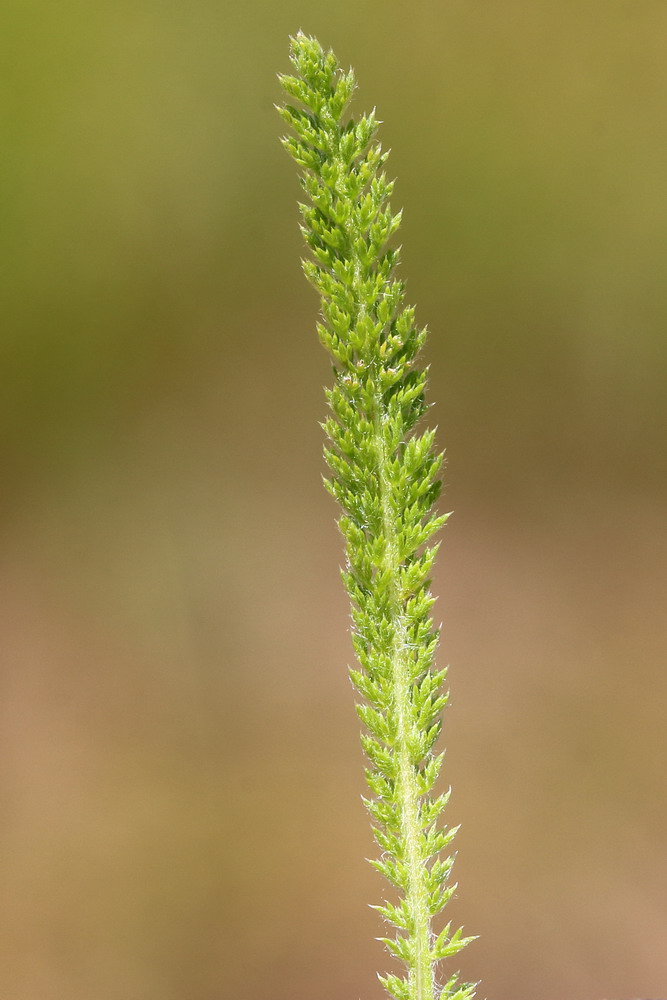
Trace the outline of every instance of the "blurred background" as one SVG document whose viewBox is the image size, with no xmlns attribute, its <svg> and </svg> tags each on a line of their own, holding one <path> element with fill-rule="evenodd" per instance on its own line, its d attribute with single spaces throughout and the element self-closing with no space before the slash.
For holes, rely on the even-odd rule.
<svg viewBox="0 0 667 1000">
<path fill-rule="evenodd" d="M 422 322 L 428 322 L 431 411 L 448 454 L 446 509 L 453 509 L 434 579 L 453 696 L 445 727 L 451 823 L 462 823 L 453 918 L 481 938 L 461 956 L 462 971 L 488 1000 L 590 1000 L 667 996 L 666 824 L 667 370 L 667 4 L 662 0 L 435 0 L 316 3 L 7 0 L 3 35 L 2 288 L 0 622 L 2 653 L 2 890 L 0 994 L 4 1000 L 357 1000 L 380 1000 L 376 969 L 387 969 L 374 903 L 385 887 L 363 859 L 371 854 L 357 725 L 346 667 L 352 659 L 334 504 L 321 488 L 323 393 L 331 368 L 314 332 L 318 300 L 301 275 L 295 169 L 279 145 L 277 70 L 287 70 L 287 35 L 302 26 L 357 69 L 357 112 L 377 105 L 397 184 L 394 207 L 405 206 L 403 275 Z"/>
</svg>

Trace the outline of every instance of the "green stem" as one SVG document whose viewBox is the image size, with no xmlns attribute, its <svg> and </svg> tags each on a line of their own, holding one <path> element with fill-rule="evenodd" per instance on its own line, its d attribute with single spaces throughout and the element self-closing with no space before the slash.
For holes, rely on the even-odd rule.
<svg viewBox="0 0 667 1000">
<path fill-rule="evenodd" d="M 372 369 L 376 385 L 373 425 L 384 534 L 386 541 L 385 567 L 389 574 L 393 621 L 394 625 L 391 657 L 397 729 L 396 753 L 398 765 L 398 790 L 401 820 L 401 839 L 405 845 L 408 876 L 406 896 L 413 923 L 412 942 L 415 958 L 409 970 L 411 1000 L 434 1000 L 434 973 L 431 958 L 431 920 L 428 908 L 428 894 L 425 883 L 424 863 L 419 848 L 419 793 L 409 749 L 410 725 L 410 682 L 406 659 L 409 654 L 409 644 L 403 606 L 403 596 L 397 583 L 401 566 L 396 527 L 396 512 L 392 499 L 392 488 L 388 473 L 388 456 L 383 424 L 386 418 L 385 404 L 381 392 L 376 362 Z M 353 248 L 355 232 L 353 227 L 343 225 L 354 266 L 355 286 L 361 282 L 361 267 Z M 355 287 L 354 294 L 358 307 L 357 321 L 365 316 L 366 308 L 362 296 Z"/>
<path fill-rule="evenodd" d="M 291 60 L 297 75 L 280 76 L 284 91 L 296 103 L 278 109 L 295 133 L 281 140 L 302 170 L 302 183 L 310 203 L 301 205 L 302 231 L 314 258 L 303 262 L 306 275 L 321 296 L 322 318 L 317 333 L 334 360 L 335 384 L 328 396 L 331 413 L 324 426 L 331 445 L 324 454 L 333 474 L 327 485 L 344 510 L 339 524 L 346 539 L 348 568 L 343 577 L 352 601 L 356 648 L 361 669 L 351 671 L 352 681 L 364 700 L 356 706 L 366 730 L 361 739 L 370 764 L 365 773 L 373 798 L 366 801 L 382 857 L 371 862 L 402 892 L 398 902 L 375 907 L 398 934 L 384 940 L 390 953 L 408 967 L 380 978 L 391 998 L 401 1000 L 473 1000 L 473 984 L 458 984 L 458 973 L 450 977 L 443 992 L 436 985 L 436 963 L 455 954 L 471 940 L 447 925 L 436 939 L 430 923 L 453 894 L 447 885 L 452 859 L 436 859 L 457 831 L 437 826 L 448 797 L 433 794 L 443 755 L 432 754 L 446 697 L 442 689 L 444 671 L 435 671 L 434 653 L 438 635 L 431 620 L 430 569 L 438 546 L 426 544 L 446 520 L 432 511 L 440 488 L 438 473 L 441 458 L 433 450 L 433 433 L 413 430 L 424 413 L 425 374 L 415 364 L 427 331 L 414 325 L 414 309 L 404 305 L 404 283 L 393 277 L 399 252 L 386 249 L 401 220 L 388 203 L 393 186 L 382 169 L 388 155 L 374 138 L 378 126 L 374 113 L 355 119 L 345 114 L 355 86 L 354 73 L 344 73 L 333 53 L 300 32 L 291 41 Z"/>
<path fill-rule="evenodd" d="M 328 396 L 331 413 L 324 426 L 331 444 L 325 455 L 333 476 L 326 484 L 344 511 L 339 524 L 347 542 L 348 571 L 344 577 L 352 602 L 356 649 L 361 669 L 351 671 L 352 680 L 364 702 L 356 706 L 364 725 L 363 744 L 370 763 L 365 775 L 373 797 L 366 801 L 382 857 L 372 862 L 402 893 L 398 902 L 375 907 L 398 934 L 384 940 L 390 953 L 406 964 L 400 975 L 379 977 L 391 998 L 402 1000 L 473 1000 L 473 984 L 458 985 L 458 974 L 450 977 L 443 993 L 436 984 L 436 963 L 459 952 L 468 942 L 460 929 L 449 935 L 449 923 L 436 939 L 430 921 L 444 908 L 454 889 L 446 886 L 452 859 L 436 859 L 456 832 L 436 824 L 448 797 L 432 794 L 443 757 L 432 754 L 446 697 L 442 690 L 443 671 L 435 671 L 434 653 L 438 635 L 431 620 L 430 569 L 438 546 L 426 544 L 445 521 L 432 511 L 440 486 L 432 433 L 413 430 L 424 413 L 425 374 L 415 364 L 427 331 L 414 325 L 414 309 L 404 305 L 404 284 L 393 276 L 399 252 L 386 249 L 401 220 L 388 203 L 393 186 L 381 169 L 388 155 L 374 138 L 378 124 L 374 113 L 355 119 L 345 113 L 355 85 L 353 72 L 344 73 L 334 54 L 300 32 L 291 41 L 290 57 L 297 76 L 280 76 L 285 93 L 295 102 L 278 110 L 296 134 L 282 140 L 302 171 L 302 183 L 310 203 L 301 205 L 302 231 L 314 258 L 303 262 L 306 275 L 321 296 L 323 321 L 317 325 L 320 338 L 334 360 L 335 384 Z"/>
<path fill-rule="evenodd" d="M 394 634 L 391 657 L 397 730 L 395 750 L 398 764 L 398 792 L 401 820 L 401 838 L 405 846 L 408 880 L 406 896 L 413 923 L 412 940 L 414 959 L 409 971 L 409 978 L 412 1000 L 434 1000 L 434 977 L 431 956 L 431 920 L 428 903 L 424 864 L 419 845 L 420 825 L 419 806 L 420 796 L 410 752 L 411 719 L 410 704 L 410 679 L 406 660 L 409 653 L 409 643 L 403 607 L 403 597 L 397 582 L 401 564 L 396 529 L 396 514 L 392 501 L 392 489 L 387 470 L 388 458 L 383 426 L 384 406 L 380 392 L 376 396 L 376 410 L 374 422 L 375 447 L 378 463 L 378 478 L 382 510 L 384 535 L 387 543 L 385 567 L 389 573 L 393 608 Z"/>
</svg>

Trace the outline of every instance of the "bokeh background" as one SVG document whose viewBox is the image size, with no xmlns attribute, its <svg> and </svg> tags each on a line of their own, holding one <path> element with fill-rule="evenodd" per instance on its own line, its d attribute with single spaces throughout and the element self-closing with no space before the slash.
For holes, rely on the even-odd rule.
<svg viewBox="0 0 667 1000">
<path fill-rule="evenodd" d="M 303 1000 L 380 999 L 375 971 L 386 967 L 376 915 L 365 905 L 381 898 L 383 883 L 363 860 L 373 849 L 363 807 L 362 755 L 346 667 L 351 661 L 334 505 L 321 488 L 323 393 L 330 366 L 315 337 L 316 297 L 300 274 L 296 171 L 278 144 L 276 71 L 287 69 L 287 35 L 301 27 L 331 45 L 360 78 L 357 111 L 377 105 L 404 215 L 402 276 L 429 327 L 430 399 L 448 460 L 445 509 L 454 509 L 434 579 L 453 696 L 446 720 L 452 822 L 462 823 L 452 917 L 480 936 L 459 963 L 488 1000 L 586 1000 L 667 996 L 666 764 L 667 430 L 667 4 L 662 0 L 452 0 L 303 2 L 7 0 L 3 16 L 2 294 L 0 620 L 2 651 L 2 890 L 0 994 L 4 1000 Z"/>
</svg>

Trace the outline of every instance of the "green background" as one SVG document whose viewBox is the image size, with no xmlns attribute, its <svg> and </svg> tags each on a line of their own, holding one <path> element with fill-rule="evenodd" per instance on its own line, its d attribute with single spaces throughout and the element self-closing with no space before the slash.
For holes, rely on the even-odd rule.
<svg viewBox="0 0 667 1000">
<path fill-rule="evenodd" d="M 491 1000 L 571 1000 L 663 996 L 667 987 L 666 830 L 667 346 L 667 4 L 662 0 L 435 0 L 321 3 L 9 0 L 3 13 L 0 292 L 2 299 L 0 425 L 3 477 L 0 545 L 3 823 L 0 994 L 4 1000 L 379 1000 L 375 969 L 386 969 L 379 920 L 366 904 L 380 901 L 385 886 L 364 860 L 373 850 L 363 806 L 362 758 L 346 665 L 352 660 L 334 504 L 321 488 L 323 393 L 331 369 L 314 333 L 317 299 L 300 274 L 296 171 L 279 144 L 277 71 L 287 69 L 287 35 L 300 27 L 333 48 L 361 81 L 356 110 L 377 106 L 404 216 L 402 273 L 421 320 L 429 325 L 430 400 L 448 458 L 445 509 L 454 509 L 434 578 L 453 695 L 445 726 L 452 822 L 462 823 L 453 918 L 482 937 L 461 956 L 461 968 Z"/>
</svg>

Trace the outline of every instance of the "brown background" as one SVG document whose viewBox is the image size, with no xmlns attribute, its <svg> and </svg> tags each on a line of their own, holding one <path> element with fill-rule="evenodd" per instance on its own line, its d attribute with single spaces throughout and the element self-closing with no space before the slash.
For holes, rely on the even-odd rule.
<svg viewBox="0 0 667 1000">
<path fill-rule="evenodd" d="M 282 2 L 9 0 L 5 21 L 2 193 L 2 532 L 0 544 L 2 671 L 2 948 L 0 994 L 4 1000 L 378 1000 L 375 970 L 386 968 L 373 903 L 384 887 L 363 860 L 372 850 L 365 813 L 358 729 L 345 669 L 351 658 L 333 504 L 321 488 L 321 418 L 329 365 L 314 335 L 317 301 L 300 274 L 295 171 L 278 144 L 276 71 L 287 68 L 287 35 L 302 26 L 332 46 L 361 79 L 357 109 L 377 105 L 405 213 L 403 273 L 422 320 L 429 323 L 432 412 L 448 455 L 446 509 L 453 508 L 435 578 L 453 697 L 446 721 L 452 822 L 462 822 L 453 917 L 481 939 L 462 956 L 463 971 L 492 1000 L 568 1000 L 663 995 L 667 981 L 666 822 L 667 479 L 665 365 L 667 358 L 667 4 L 661 0 Z"/>
</svg>

